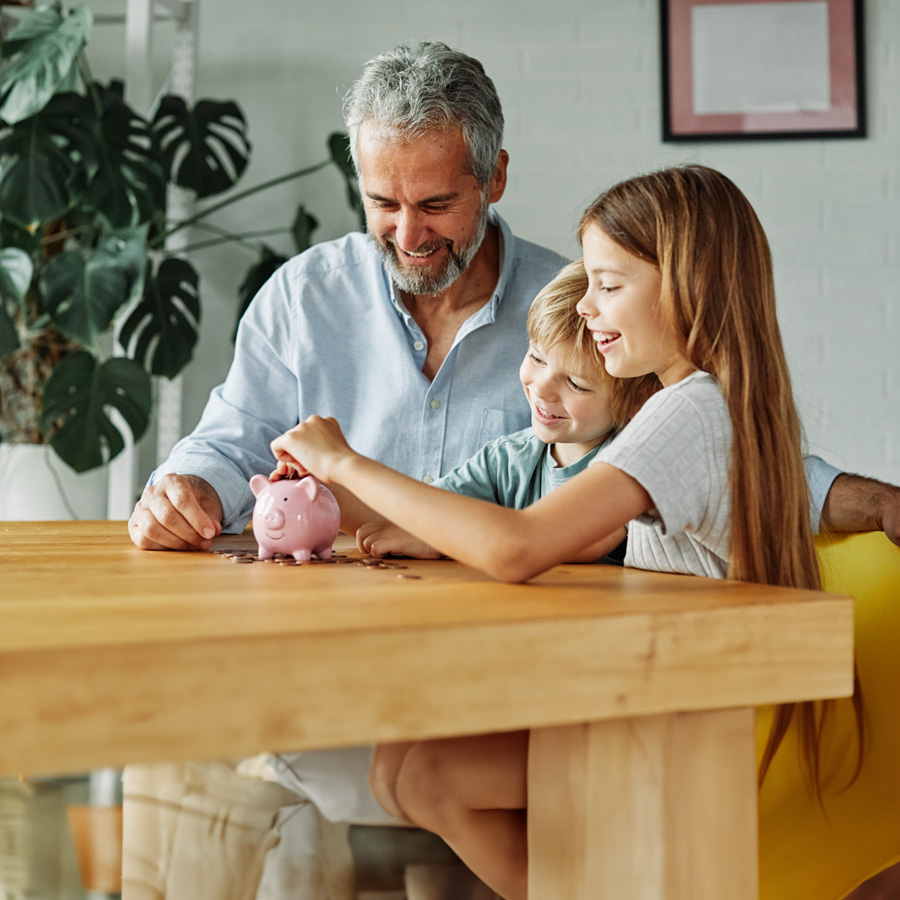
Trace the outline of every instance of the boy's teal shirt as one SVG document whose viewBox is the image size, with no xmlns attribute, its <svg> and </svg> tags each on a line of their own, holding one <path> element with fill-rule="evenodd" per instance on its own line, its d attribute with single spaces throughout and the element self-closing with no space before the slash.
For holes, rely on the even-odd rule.
<svg viewBox="0 0 900 900">
<path fill-rule="evenodd" d="M 464 463 L 434 482 L 435 486 L 460 494 L 492 502 L 510 508 L 521 509 L 530 505 L 587 468 L 599 450 L 611 441 L 613 433 L 602 443 L 591 450 L 577 462 L 565 467 L 558 467 L 551 454 L 551 446 L 541 441 L 530 427 L 491 441 Z"/>
</svg>

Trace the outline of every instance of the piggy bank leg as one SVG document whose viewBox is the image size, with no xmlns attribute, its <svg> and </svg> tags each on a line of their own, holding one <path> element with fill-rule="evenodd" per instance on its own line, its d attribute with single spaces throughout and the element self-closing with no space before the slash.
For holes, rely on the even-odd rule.
<svg viewBox="0 0 900 900">
<path fill-rule="evenodd" d="M 257 554 L 260 560 L 263 560 L 271 558 L 274 556 L 274 551 L 262 546 L 263 545 L 258 545 L 258 552 Z"/>
<path fill-rule="evenodd" d="M 331 557 L 333 553 L 333 547 L 330 545 L 324 547 L 315 549 L 315 554 L 321 559 L 327 559 Z"/>
<path fill-rule="evenodd" d="M 295 550 L 292 555 L 293 555 L 294 559 L 300 562 L 308 562 L 311 557 L 311 551 L 307 549 L 308 550 Z"/>
</svg>

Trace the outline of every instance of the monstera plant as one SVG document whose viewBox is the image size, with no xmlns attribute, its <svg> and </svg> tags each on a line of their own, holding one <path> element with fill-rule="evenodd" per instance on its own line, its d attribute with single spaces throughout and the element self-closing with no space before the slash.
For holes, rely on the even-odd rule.
<svg viewBox="0 0 900 900">
<path fill-rule="evenodd" d="M 345 180 L 349 205 L 364 222 L 344 134 L 330 135 L 327 159 L 201 208 L 187 219 L 172 221 L 166 214 L 172 187 L 189 191 L 200 201 L 229 192 L 244 173 L 251 151 L 244 115 L 234 102 L 204 99 L 189 107 L 179 96 L 165 95 L 147 120 L 125 102 L 122 82 L 102 84 L 93 79 L 85 53 L 93 19 L 86 5 L 66 10 L 58 2 L 29 12 L 0 44 L 0 441 L 16 443 L 47 443 L 78 473 L 100 466 L 119 453 L 125 442 L 110 410 L 116 409 L 137 440 L 147 428 L 152 410 L 151 376 L 175 377 L 191 359 L 201 317 L 200 280 L 186 246 L 175 255 L 165 249 L 170 236 L 183 229 L 207 227 L 215 236 L 194 248 L 227 239 L 246 244 L 245 236 L 223 233 L 208 221 L 217 210 L 255 192 L 336 164 Z M 258 255 L 240 286 L 239 312 L 283 259 L 265 244 L 255 244 Z M 310 245 L 315 220 L 301 205 L 291 228 L 298 252 Z"/>
</svg>

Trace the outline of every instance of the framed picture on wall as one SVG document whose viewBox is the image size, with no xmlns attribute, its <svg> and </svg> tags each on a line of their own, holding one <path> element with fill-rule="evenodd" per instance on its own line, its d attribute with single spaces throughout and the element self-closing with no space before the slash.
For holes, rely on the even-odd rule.
<svg viewBox="0 0 900 900">
<path fill-rule="evenodd" d="M 779 138 L 865 137 L 866 131 L 864 83 L 863 0 L 660 0 L 663 141 Z"/>
</svg>

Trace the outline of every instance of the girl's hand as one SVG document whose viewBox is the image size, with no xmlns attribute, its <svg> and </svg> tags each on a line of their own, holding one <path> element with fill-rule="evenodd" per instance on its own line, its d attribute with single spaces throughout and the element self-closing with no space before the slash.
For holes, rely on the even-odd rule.
<svg viewBox="0 0 900 900">
<path fill-rule="evenodd" d="M 294 475 L 294 470 L 287 462 L 279 461 L 268 477 L 270 481 L 275 481 L 292 478 Z"/>
<path fill-rule="evenodd" d="M 278 464 L 275 472 L 283 478 L 292 473 L 299 475 L 311 474 L 323 482 L 339 482 L 337 471 L 341 462 L 356 455 L 347 443 L 336 420 L 332 418 L 325 418 L 314 415 L 277 438 L 270 445 Z"/>
<path fill-rule="evenodd" d="M 356 534 L 358 548 L 374 557 L 379 558 L 389 555 L 404 556 L 422 559 L 440 559 L 441 554 L 422 541 L 390 522 L 381 520 L 377 520 L 358 527 Z"/>
</svg>

